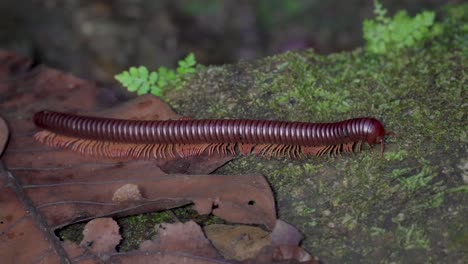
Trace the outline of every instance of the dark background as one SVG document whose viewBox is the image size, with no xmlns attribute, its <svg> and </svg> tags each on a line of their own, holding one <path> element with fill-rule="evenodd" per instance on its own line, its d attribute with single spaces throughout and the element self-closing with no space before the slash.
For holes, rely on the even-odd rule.
<svg viewBox="0 0 468 264">
<path fill-rule="evenodd" d="M 112 80 L 113 76 L 132 65 L 144 65 L 152 69 L 162 65 L 172 67 L 190 52 L 194 52 L 198 61 L 204 65 L 231 63 L 240 60 L 250 60 L 293 49 L 313 48 L 319 53 L 325 54 L 354 49 L 362 45 L 362 20 L 373 17 L 373 2 L 369 0 L 308 0 L 228 0 L 224 1 L 202 0 L 86 0 L 1 0 L 0 5 L 0 48 L 14 51 L 33 58 L 36 63 L 43 63 L 75 74 L 81 77 L 107 82 Z M 399 0 L 397 1 L 381 1 L 389 11 L 389 15 L 393 15 L 397 10 L 406 9 L 412 16 L 424 9 L 439 11 L 444 4 L 463 2 L 455 0 L 450 1 L 438 0 Z"/>
</svg>

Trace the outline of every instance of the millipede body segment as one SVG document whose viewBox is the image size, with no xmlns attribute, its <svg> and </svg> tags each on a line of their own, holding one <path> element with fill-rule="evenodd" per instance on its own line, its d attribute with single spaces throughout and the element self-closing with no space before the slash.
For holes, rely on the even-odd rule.
<svg viewBox="0 0 468 264">
<path fill-rule="evenodd" d="M 42 111 L 35 114 L 34 121 L 37 126 L 43 130 L 34 135 L 37 140 L 50 146 L 71 149 L 85 154 L 112 157 L 145 158 L 170 158 L 200 155 L 204 153 L 213 154 L 246 154 L 253 153 L 264 156 L 287 156 L 294 158 L 309 155 L 338 154 L 342 152 L 352 152 L 360 149 L 362 143 L 375 144 L 380 144 L 383 153 L 385 132 L 383 125 L 376 119 L 371 117 L 357 118 L 331 123 L 317 123 L 295 122 L 264 120 L 225 119 L 179 120 L 129 120 L 92 117 L 49 111 Z"/>
</svg>

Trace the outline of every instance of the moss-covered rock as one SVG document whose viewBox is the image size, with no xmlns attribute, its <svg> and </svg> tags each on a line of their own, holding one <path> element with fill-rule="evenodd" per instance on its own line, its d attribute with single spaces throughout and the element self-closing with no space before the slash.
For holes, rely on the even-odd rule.
<svg viewBox="0 0 468 264">
<path fill-rule="evenodd" d="M 220 169 L 217 173 L 262 173 L 266 175 L 276 193 L 279 215 L 284 220 L 295 224 L 306 236 L 304 246 L 327 263 L 357 261 L 374 263 L 381 258 L 383 263 L 394 262 L 461 262 L 467 253 L 468 243 L 467 208 L 468 196 L 467 119 L 468 5 L 447 8 L 441 22 L 442 33 L 423 47 L 403 51 L 397 56 L 371 56 L 362 50 L 325 56 L 316 55 L 312 50 L 296 53 L 291 52 L 252 62 L 241 62 L 235 65 L 199 67 L 196 75 L 187 80 L 183 89 L 168 95 L 168 99 L 180 114 L 200 118 L 250 118 L 311 121 L 316 122 L 337 120 L 360 116 L 375 116 L 382 121 L 387 129 L 396 133 L 387 139 L 385 157 L 381 157 L 378 149 L 366 149 L 359 154 L 333 158 L 322 157 L 296 161 L 284 160 L 264 160 L 254 157 L 241 158 Z"/>
</svg>

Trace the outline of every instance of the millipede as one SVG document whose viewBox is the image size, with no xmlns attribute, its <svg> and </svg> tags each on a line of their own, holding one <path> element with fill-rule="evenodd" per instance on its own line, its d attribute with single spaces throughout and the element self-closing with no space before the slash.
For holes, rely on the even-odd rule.
<svg viewBox="0 0 468 264">
<path fill-rule="evenodd" d="M 35 139 L 49 146 L 53 147 L 73 150 L 88 155 L 118 158 L 167 159 L 182 158 L 204 154 L 213 155 L 247 155 L 252 153 L 264 157 L 280 157 L 299 158 L 307 156 L 337 155 L 360 151 L 363 143 L 371 145 L 380 144 L 382 155 L 384 151 L 384 138 L 387 133 L 380 121 L 372 117 L 363 117 L 328 123 L 291 122 L 286 121 L 236 119 L 205 119 L 151 120 L 129 120 L 86 116 L 50 111 L 39 111 L 34 116 L 34 122 L 41 130 L 34 135 Z"/>
</svg>

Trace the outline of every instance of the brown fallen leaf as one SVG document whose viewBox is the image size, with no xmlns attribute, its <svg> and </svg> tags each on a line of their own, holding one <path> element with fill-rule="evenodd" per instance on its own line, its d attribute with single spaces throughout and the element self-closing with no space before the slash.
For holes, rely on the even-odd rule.
<svg viewBox="0 0 468 264">
<path fill-rule="evenodd" d="M 273 244 L 276 245 L 299 245 L 303 238 L 303 237 L 297 229 L 293 226 L 283 221 L 278 219 L 276 222 L 275 226 L 271 233 L 271 239 Z"/>
<path fill-rule="evenodd" d="M 122 237 L 120 236 L 118 224 L 111 218 L 98 218 L 90 221 L 85 225 L 83 232 L 83 238 L 80 244 L 81 246 L 86 248 L 92 252 L 96 254 L 103 254 L 116 252 L 116 247 L 119 243 Z"/>
<path fill-rule="evenodd" d="M 121 216 L 176 207 L 194 202 L 196 208 L 205 213 L 212 213 L 233 222 L 262 224 L 272 229 L 275 222 L 275 211 L 273 197 L 269 186 L 264 177 L 256 175 L 235 176 L 199 175 L 167 175 L 155 165 L 156 161 L 131 161 L 89 158 L 72 152 L 54 150 L 39 144 L 31 138 L 36 129 L 31 120 L 32 115 L 37 111 L 47 108 L 66 112 L 96 113 L 102 109 L 96 93 L 100 88 L 94 84 L 43 66 L 31 68 L 30 60 L 0 51 L 0 111 L 10 125 L 11 136 L 2 161 L 6 166 L 0 164 L 0 240 L 0 259 L 20 263 L 68 263 L 72 262 L 87 263 L 99 263 L 101 259 L 86 255 L 88 251 L 69 243 L 60 243 L 53 233 L 54 229 L 76 222 L 109 215 Z M 134 111 L 136 117 L 143 119 L 145 115 L 162 118 L 171 114 L 165 104 L 152 97 L 142 97 L 130 103 L 123 105 L 125 113 Z M 173 170 L 188 173 L 208 173 L 231 158 L 211 159 L 201 158 L 178 163 L 165 162 L 161 166 L 167 171 Z M 151 261 L 151 252 L 138 253 L 117 253 L 109 259 L 119 258 L 123 262 L 133 262 L 134 256 L 140 256 L 141 260 Z M 141 195 L 140 199 L 128 198 L 112 200 L 115 196 L 119 197 L 130 183 Z M 98 113 L 104 115 L 123 117 L 121 110 L 115 109 Z"/>
<path fill-rule="evenodd" d="M 75 244 L 68 242 L 64 242 L 63 246 L 69 255 L 72 263 L 97 263 L 101 262 L 110 263 L 194 263 L 192 264 L 232 263 L 221 256 L 205 237 L 201 228 L 193 220 L 186 223 L 163 224 L 159 227 L 157 236 L 152 240 L 141 242 L 140 249 L 125 253 L 109 252 L 104 255 L 95 253 Z M 103 236 L 102 233 L 107 231 L 100 229 L 96 229 L 96 236 Z"/>
<path fill-rule="evenodd" d="M 0 81 L 0 91 L 2 95 L 0 102 L 0 110 L 6 119 L 11 125 L 10 130 L 11 136 L 8 151 L 12 153 L 20 153 L 32 149 L 36 151 L 51 151 L 47 147 L 35 144 L 32 135 L 37 129 L 31 120 L 35 112 L 46 109 L 67 112 L 107 117 L 148 120 L 177 119 L 182 118 L 172 111 L 166 104 L 156 97 L 151 95 L 141 96 L 133 100 L 110 109 L 103 109 L 98 100 L 98 91 L 103 89 L 92 82 L 82 80 L 71 75 L 62 73 L 56 70 L 41 66 L 31 69 L 21 64 L 30 65 L 30 60 L 4 52 L 0 52 L 0 62 L 6 62 L 0 65 L 0 76 L 4 76 Z M 160 160 L 147 161 L 158 166 L 167 173 L 205 174 L 210 173 L 233 158 L 229 156 L 209 157 L 204 155 L 182 160 Z M 20 90 L 16 87 L 25 87 Z"/>
<path fill-rule="evenodd" d="M 47 263 L 69 263 L 69 259 L 64 249 L 62 248 L 58 239 L 50 230 L 42 217 L 37 211 L 26 196 L 22 193 L 21 186 L 14 180 L 13 175 L 6 170 L 0 160 L 0 257 L 1 263 L 30 263 L 39 262 L 44 259 L 50 260 Z"/>
<path fill-rule="evenodd" d="M 257 227 L 241 225 L 232 226 L 230 225 L 215 224 L 204 227 L 204 230 L 206 235 L 210 240 L 218 251 L 227 259 L 239 261 L 255 258 L 263 248 L 272 245 L 271 239 L 268 232 Z"/>
<path fill-rule="evenodd" d="M 41 166 L 39 161 L 36 168 L 27 165 L 9 168 L 14 172 L 16 178 L 21 179 L 23 189 L 34 204 L 45 216 L 49 225 L 53 228 L 58 228 L 71 223 L 91 219 L 98 216 L 111 215 L 120 216 L 167 209 L 181 206 L 193 202 L 201 214 L 212 213 L 232 222 L 263 224 L 272 229 L 275 222 L 275 213 L 273 195 L 266 180 L 260 175 L 229 176 L 221 175 L 167 175 L 150 164 L 144 162 L 134 161 L 123 164 L 102 163 L 78 164 L 67 166 L 50 167 L 46 164 Z M 136 185 L 142 197 L 138 200 L 122 202 L 113 200 L 118 192 L 127 184 Z M 44 163 L 48 159 L 41 159 Z"/>
<path fill-rule="evenodd" d="M 271 238 L 273 246 L 265 251 L 273 255 L 273 261 L 279 262 L 290 261 L 301 263 L 315 264 L 319 264 L 319 259 L 310 255 L 309 253 L 299 246 L 303 238 L 302 234 L 293 226 L 279 219 L 276 222 L 275 226 L 271 233 Z"/>
<path fill-rule="evenodd" d="M 281 220 L 277 220 L 274 228 L 271 233 L 264 230 L 258 227 L 239 225 L 234 226 L 228 225 L 209 225 L 204 228 L 206 236 L 208 237 L 215 247 L 226 259 L 230 259 L 247 263 L 319 263 L 319 261 L 299 246 L 302 236 L 295 227 Z"/>
<path fill-rule="evenodd" d="M 229 221 L 245 223 L 260 223 L 273 228 L 275 215 L 271 190 L 263 177 L 255 176 L 251 179 L 247 176 L 239 177 L 209 176 L 195 184 L 202 176 L 188 180 L 183 176 L 168 176 L 155 166 L 156 161 L 133 161 L 89 158 L 72 152 L 55 150 L 39 144 L 33 140 L 32 134 L 36 129 L 30 120 L 34 111 L 43 109 L 45 100 L 57 110 L 77 112 L 77 106 L 75 102 L 79 102 L 80 111 L 89 114 L 98 109 L 95 90 L 99 88 L 93 84 L 41 66 L 39 70 L 21 71 L 21 78 L 7 78 L 5 82 L 7 89 L 6 94 L 9 99 L 0 103 L 0 107 L 12 125 L 12 136 L 4 157 L 6 165 L 23 185 L 26 194 L 30 196 L 37 207 L 47 215 L 47 219 L 52 228 L 57 228 L 71 223 L 105 215 L 125 215 L 176 207 L 194 202 L 197 209 L 202 213 L 213 213 Z M 153 96 L 143 96 L 115 108 L 98 111 L 95 115 L 135 119 L 180 119 L 165 103 Z M 195 171 L 210 172 L 231 158 L 212 158 L 200 157 L 190 160 L 163 162 L 166 169 L 189 173 Z M 137 185 L 144 199 L 125 203 L 111 201 L 117 189 L 128 183 Z M 27 94 L 33 94 L 35 99 L 27 102 L 28 107 L 16 108 L 17 102 L 23 103 L 25 91 L 18 92 L 15 86 L 29 87 Z M 0 73 L 13 73 L 9 65 L 0 65 Z M 77 92 L 73 104 L 68 101 L 66 93 Z M 8 57 L 5 61 L 22 61 L 27 64 L 27 61 Z M 251 193 L 241 197 L 236 193 Z M 15 65 L 14 69 L 24 69 Z M 150 188 L 162 189 L 157 191 Z"/>
<path fill-rule="evenodd" d="M 151 241 L 145 241 L 141 243 L 140 250 L 144 251 L 155 250 L 178 252 L 183 252 L 206 257 L 222 259 L 216 250 L 205 236 L 200 226 L 193 221 L 189 221 L 185 223 L 161 224 L 158 229 L 158 233 L 155 239 Z"/>
<path fill-rule="evenodd" d="M 309 264 L 319 264 L 320 262 L 318 258 L 313 257 L 301 247 L 292 245 L 280 245 L 275 248 L 273 255 L 273 261 L 275 262 L 294 261 L 298 263 Z"/>
<path fill-rule="evenodd" d="M 242 263 L 268 264 L 275 263 L 296 263 L 319 264 L 318 259 L 313 258 L 306 252 L 296 245 L 283 245 L 276 247 L 272 245 L 269 233 L 256 227 L 246 226 L 237 226 L 217 225 L 205 230 L 208 237 L 215 236 L 222 239 L 214 242 L 213 246 L 203 233 L 202 228 L 192 221 L 184 223 L 164 224 L 158 225 L 158 233 L 154 239 L 142 242 L 139 249 L 126 253 L 120 253 L 109 251 L 105 254 L 98 254 L 85 248 L 69 242 L 61 243 L 74 263 L 94 263 L 100 260 L 109 263 L 127 263 L 131 262 L 142 263 L 194 263 L 198 264 L 215 263 L 239 263 L 238 260 L 243 259 Z M 94 229 L 94 237 L 103 237 L 109 232 L 106 227 Z M 224 241 L 226 247 L 219 252 L 215 249 L 220 249 L 216 243 Z M 234 254 L 234 260 L 226 259 L 227 254 Z"/>
</svg>

